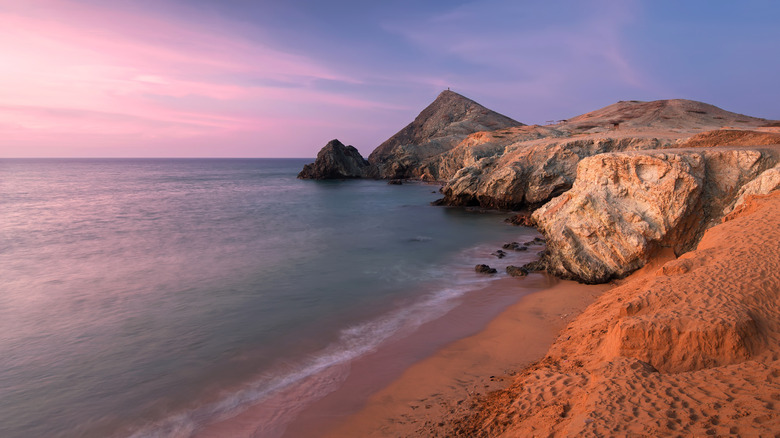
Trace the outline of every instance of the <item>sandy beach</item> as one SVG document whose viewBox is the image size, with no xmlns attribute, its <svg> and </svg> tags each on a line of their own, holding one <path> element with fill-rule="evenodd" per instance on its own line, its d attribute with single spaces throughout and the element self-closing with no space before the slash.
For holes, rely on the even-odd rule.
<svg viewBox="0 0 780 438">
<path fill-rule="evenodd" d="M 503 387 L 519 371 L 542 358 L 560 330 L 610 286 L 606 285 L 589 286 L 540 274 L 531 274 L 530 278 L 501 280 L 495 287 L 516 288 L 521 282 L 536 283 L 544 282 L 549 286 L 526 295 L 495 318 L 479 333 L 455 341 L 405 370 L 397 379 L 371 396 L 359 412 L 343 420 L 325 435 L 331 437 L 437 435 L 442 418 L 463 415 L 486 393 Z"/>
<path fill-rule="evenodd" d="M 635 436 L 683 434 L 706 435 L 772 436 L 780 427 L 776 406 L 780 399 L 778 356 L 778 254 L 780 191 L 754 197 L 705 234 L 697 249 L 677 258 L 669 250 L 659 254 L 647 266 L 623 280 L 596 287 L 556 279 L 550 288 L 528 295 L 492 320 L 483 331 L 449 344 L 431 356 L 409 367 L 400 377 L 370 397 L 362 410 L 328 431 L 326 437 L 390 436 L 604 436 L 613 434 Z"/>
</svg>

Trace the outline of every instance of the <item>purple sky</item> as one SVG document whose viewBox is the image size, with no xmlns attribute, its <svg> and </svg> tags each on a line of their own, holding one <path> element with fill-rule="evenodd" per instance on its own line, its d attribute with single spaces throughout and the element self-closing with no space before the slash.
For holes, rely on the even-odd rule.
<svg viewBox="0 0 780 438">
<path fill-rule="evenodd" d="M 400 129 L 447 87 L 525 124 L 567 118 L 623 100 L 694 99 L 753 116 L 780 119 L 780 3 L 773 1 L 523 1 L 519 0 L 370 2 L 363 0 L 337 1 L 167 0 L 0 0 L 0 157 L 311 157 L 333 137 L 354 145 L 365 155 Z"/>
</svg>

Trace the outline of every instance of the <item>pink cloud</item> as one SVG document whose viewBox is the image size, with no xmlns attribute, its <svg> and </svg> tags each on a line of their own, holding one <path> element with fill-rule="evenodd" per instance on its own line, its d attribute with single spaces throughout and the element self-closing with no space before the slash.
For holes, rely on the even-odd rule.
<svg viewBox="0 0 780 438">
<path fill-rule="evenodd" d="M 266 133 L 271 130 L 303 125 L 313 127 L 339 123 L 335 116 L 351 109 L 395 109 L 368 100 L 317 90 L 312 84 L 324 80 L 355 84 L 359 81 L 308 58 L 280 50 L 242 36 L 234 24 L 212 20 L 184 21 L 168 16 L 142 15 L 136 12 L 81 4 L 72 1 L 34 0 L 0 7 L 0 109 L 0 155 L 18 155 L 20 141 L 33 149 L 36 142 L 61 142 L 64 136 L 84 138 L 110 136 L 140 139 L 152 137 L 172 139 L 241 132 Z M 264 83 L 286 84 L 283 88 L 260 84 Z"/>
</svg>

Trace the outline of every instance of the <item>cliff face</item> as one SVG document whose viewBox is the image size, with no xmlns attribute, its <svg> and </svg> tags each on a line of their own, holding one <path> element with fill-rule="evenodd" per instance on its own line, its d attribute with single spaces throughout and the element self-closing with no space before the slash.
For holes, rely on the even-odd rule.
<svg viewBox="0 0 780 438">
<path fill-rule="evenodd" d="M 571 190 L 552 200 L 534 212 L 533 216 L 548 242 L 546 261 L 548 270 L 556 275 L 589 283 L 597 283 L 624 276 L 643 266 L 658 248 L 671 247 L 678 256 L 694 246 L 706 228 L 720 221 L 725 209 L 735 202 L 741 188 L 777 163 L 778 148 L 714 148 L 710 149 L 682 149 L 602 154 L 584 159 L 579 163 L 576 180 Z M 772 175 L 765 176 L 764 190 L 773 185 Z"/>
<path fill-rule="evenodd" d="M 647 102 L 625 101 L 551 125 L 539 128 L 539 138 L 531 138 L 516 130 L 501 148 L 493 148 L 494 154 L 481 156 L 488 159 L 471 163 L 464 161 L 462 168 L 450 178 L 443 190 L 445 196 L 441 203 L 448 205 L 477 205 L 490 208 L 535 208 L 570 188 L 575 178 L 577 163 L 584 158 L 602 153 L 675 147 L 693 135 L 698 134 L 691 146 L 776 144 L 780 138 L 776 133 L 735 130 L 719 130 L 724 127 L 758 128 L 768 124 L 766 120 L 729 112 L 705 103 L 677 99 Z M 699 134 L 708 130 L 717 130 L 709 134 Z M 479 147 L 473 141 L 470 148 Z"/>
<path fill-rule="evenodd" d="M 489 131 L 521 125 L 521 123 L 488 109 L 472 100 L 448 90 L 443 92 L 408 125 L 384 142 L 371 153 L 368 160 L 375 168 L 375 178 L 401 178 L 422 177 L 425 173 L 421 165 L 432 158 L 452 149 L 469 135 L 481 131 Z"/>
<path fill-rule="evenodd" d="M 517 209 L 528 207 L 537 207 L 552 198 L 570 189 L 575 179 L 577 165 L 581 159 L 602 153 L 617 151 L 652 149 L 668 146 L 671 142 L 652 138 L 631 138 L 588 138 L 578 139 L 566 138 L 548 139 L 516 143 L 506 148 L 503 154 L 484 158 L 458 171 L 442 190 L 444 194 L 443 204 L 464 206 L 477 205 L 488 208 Z"/>
<path fill-rule="evenodd" d="M 303 179 L 334 179 L 357 178 L 366 177 L 369 168 L 369 164 L 352 145 L 346 146 L 335 138 L 320 150 L 314 163 L 305 165 L 302 171 L 299 173 L 298 178 Z"/>
</svg>

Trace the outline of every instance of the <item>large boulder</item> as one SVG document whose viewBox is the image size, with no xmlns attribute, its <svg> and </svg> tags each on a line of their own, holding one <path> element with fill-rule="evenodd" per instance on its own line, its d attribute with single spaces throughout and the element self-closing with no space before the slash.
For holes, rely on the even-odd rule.
<svg viewBox="0 0 780 438">
<path fill-rule="evenodd" d="M 652 151 L 601 154 L 579 162 L 576 180 L 571 190 L 547 203 L 533 213 L 538 229 L 548 238 L 545 262 L 549 271 L 559 276 L 589 283 L 599 283 L 624 276 L 643 266 L 659 247 L 672 247 L 678 255 L 692 248 L 706 228 L 717 222 L 722 215 L 723 207 L 735 199 L 740 188 L 777 162 L 775 150 L 714 148 L 702 150 Z"/>
<path fill-rule="evenodd" d="M 305 165 L 302 171 L 298 174 L 298 178 L 303 179 L 337 179 L 360 178 L 366 176 L 370 165 L 353 146 L 346 146 L 336 139 L 330 141 L 327 145 L 320 150 L 314 163 Z"/>
</svg>

